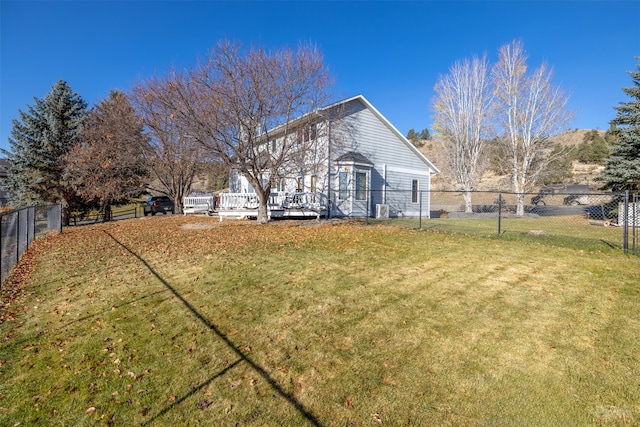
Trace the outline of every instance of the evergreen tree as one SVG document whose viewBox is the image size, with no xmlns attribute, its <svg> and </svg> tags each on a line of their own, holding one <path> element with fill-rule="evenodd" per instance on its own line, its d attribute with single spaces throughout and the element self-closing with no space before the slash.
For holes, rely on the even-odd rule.
<svg viewBox="0 0 640 427">
<path fill-rule="evenodd" d="M 616 117 L 611 123 L 616 126 L 617 143 L 611 147 L 611 154 L 606 161 L 606 166 L 600 179 L 605 182 L 604 187 L 616 191 L 640 191 L 640 63 L 637 67 L 639 71 L 629 71 L 635 87 L 622 88 L 624 92 L 633 99 L 628 102 L 622 102 L 615 108 L 617 112 Z M 640 56 L 635 58 L 640 61 Z"/>
<path fill-rule="evenodd" d="M 78 200 L 70 183 L 64 178 L 65 172 L 64 157 L 72 146 L 80 140 L 87 105 L 79 95 L 73 92 L 65 81 L 59 80 L 43 100 L 34 97 L 33 107 L 28 105 L 26 112 L 19 110 L 20 120 L 14 119 L 9 139 L 10 151 L 1 150 L 11 163 L 5 186 L 12 206 L 17 207 L 40 203 L 61 203 L 63 208 L 63 223 L 68 224 L 71 210 Z"/>
<path fill-rule="evenodd" d="M 576 159 L 583 163 L 590 163 L 603 164 L 604 159 L 608 157 L 610 153 L 607 141 L 603 138 L 597 130 L 593 130 L 585 135 L 583 142 L 578 147 L 576 155 Z"/>
<path fill-rule="evenodd" d="M 407 137 L 407 139 L 415 145 L 418 141 L 419 139 L 418 135 L 414 129 L 413 128 L 409 130 L 406 137 Z"/>
<path fill-rule="evenodd" d="M 430 133 L 428 129 L 426 128 L 422 130 L 420 134 L 420 139 L 423 140 L 430 140 Z"/>
<path fill-rule="evenodd" d="M 615 124 L 614 123 L 610 123 L 610 127 L 605 133 L 604 139 L 609 145 L 613 144 L 617 142 L 617 128 Z"/>
</svg>

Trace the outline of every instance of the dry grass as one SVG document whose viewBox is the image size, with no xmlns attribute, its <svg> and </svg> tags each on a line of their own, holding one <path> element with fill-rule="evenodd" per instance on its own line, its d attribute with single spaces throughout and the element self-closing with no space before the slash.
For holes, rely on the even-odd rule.
<svg viewBox="0 0 640 427">
<path fill-rule="evenodd" d="M 640 287 L 640 260 L 615 253 L 589 252 L 534 243 L 463 236 L 451 233 L 354 224 L 303 226 L 286 222 L 263 226 L 245 222 L 219 224 L 208 217 L 168 217 L 140 219 L 66 230 L 62 235 L 46 237 L 48 250 L 36 257 L 24 291 L 10 306 L 16 315 L 1 325 L 0 415 L 8 424 L 113 425 L 467 425 L 612 425 L 640 421 Z"/>
</svg>

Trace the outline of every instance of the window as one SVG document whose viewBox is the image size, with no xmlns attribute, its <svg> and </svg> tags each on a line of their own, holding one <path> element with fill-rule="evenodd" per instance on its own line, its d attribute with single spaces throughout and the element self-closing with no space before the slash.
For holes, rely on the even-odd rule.
<svg viewBox="0 0 640 427">
<path fill-rule="evenodd" d="M 363 172 L 356 172 L 356 181 L 355 200 L 367 200 L 367 173 Z"/>
<path fill-rule="evenodd" d="M 316 191 L 316 187 L 317 179 L 316 175 L 311 175 L 310 191 L 313 193 L 317 192 Z"/>
<path fill-rule="evenodd" d="M 419 181 L 417 180 L 412 180 L 412 203 L 419 203 Z"/>
<path fill-rule="evenodd" d="M 303 177 L 298 177 L 297 180 L 297 192 L 302 192 L 303 190 Z"/>
<path fill-rule="evenodd" d="M 298 130 L 297 135 L 297 142 L 300 143 L 305 142 L 309 142 L 315 140 L 317 135 L 317 127 L 315 123 L 309 126 Z"/>
<path fill-rule="evenodd" d="M 340 172 L 339 173 L 339 192 L 338 196 L 339 200 L 346 200 L 348 197 L 348 175 L 346 171 L 342 171 Z"/>
</svg>

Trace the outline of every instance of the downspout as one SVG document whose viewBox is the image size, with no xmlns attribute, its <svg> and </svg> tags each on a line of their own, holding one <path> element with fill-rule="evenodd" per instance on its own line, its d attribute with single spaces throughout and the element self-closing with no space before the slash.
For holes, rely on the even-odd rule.
<svg viewBox="0 0 640 427">
<path fill-rule="evenodd" d="M 382 200 L 382 204 L 386 204 L 387 200 L 386 198 L 387 180 L 387 167 L 386 163 L 384 164 L 383 165 L 383 189 Z"/>
</svg>

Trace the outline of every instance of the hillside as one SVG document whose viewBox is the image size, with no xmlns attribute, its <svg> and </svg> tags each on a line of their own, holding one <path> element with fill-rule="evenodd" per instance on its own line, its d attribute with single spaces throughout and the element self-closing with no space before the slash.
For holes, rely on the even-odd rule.
<svg viewBox="0 0 640 427">
<path fill-rule="evenodd" d="M 447 172 L 446 159 L 442 145 L 437 136 L 434 136 L 431 140 L 427 141 L 419 150 L 442 171 L 432 179 L 432 190 L 455 190 L 457 186 L 452 178 Z M 573 176 L 564 183 L 569 184 L 583 184 L 588 185 L 592 190 L 597 190 L 601 184 L 595 180 L 602 170 L 602 166 L 595 164 L 585 164 L 574 160 L 573 165 Z M 507 190 L 511 187 L 507 176 L 497 174 L 491 171 L 487 171 L 484 175 L 477 189 L 482 191 L 501 190 Z M 593 130 L 587 129 L 581 130 L 575 129 L 564 132 L 553 140 L 563 146 L 576 147 L 583 141 L 586 134 Z M 605 131 L 598 131 L 603 137 Z"/>
</svg>

